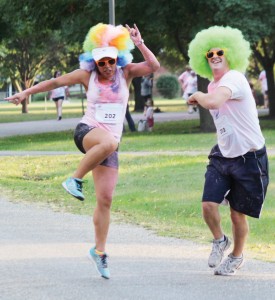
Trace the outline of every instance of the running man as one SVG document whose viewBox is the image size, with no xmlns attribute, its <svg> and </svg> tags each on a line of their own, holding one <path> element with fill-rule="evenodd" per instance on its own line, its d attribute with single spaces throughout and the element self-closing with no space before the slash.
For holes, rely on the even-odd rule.
<svg viewBox="0 0 275 300">
<path fill-rule="evenodd" d="M 248 65 L 248 59 L 251 51 L 249 44 L 243 37 L 241 31 L 228 27 L 214 26 L 200 32 L 196 35 L 189 48 L 190 65 L 195 72 L 201 76 L 212 80 L 208 87 L 208 93 L 196 92 L 187 100 L 189 104 L 199 104 L 210 111 L 216 127 L 218 143 L 212 149 L 209 156 L 209 162 L 205 176 L 205 182 L 202 200 L 202 207 L 204 219 L 214 237 L 212 251 L 208 261 L 209 267 L 215 268 L 214 275 L 234 275 L 244 262 L 243 252 L 249 229 L 246 216 L 259 218 L 260 216 L 269 181 L 268 170 L 268 160 L 265 145 L 265 141 L 260 128 L 256 106 L 249 84 L 243 73 Z M 224 233 L 221 226 L 221 218 L 219 212 L 219 205 L 225 200 L 229 202 L 230 208 L 234 246 L 229 256 L 222 261 L 225 251 L 230 248 L 231 241 Z"/>
</svg>

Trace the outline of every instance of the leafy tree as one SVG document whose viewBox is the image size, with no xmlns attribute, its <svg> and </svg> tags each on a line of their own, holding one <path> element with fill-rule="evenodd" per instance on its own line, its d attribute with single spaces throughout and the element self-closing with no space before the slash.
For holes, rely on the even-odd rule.
<svg viewBox="0 0 275 300">
<path fill-rule="evenodd" d="M 0 60 L 2 77 L 4 75 L 10 78 L 13 85 L 18 91 L 21 91 L 32 86 L 34 83 L 35 78 L 42 70 L 45 63 L 54 58 L 64 49 L 64 44 L 62 44 L 58 32 L 52 32 L 43 26 L 37 27 L 37 25 L 31 18 L 28 13 L 28 6 L 22 5 L 22 1 L 1 1 L 0 4 L 2 23 L 7 25 L 5 34 L 2 38 L 0 50 Z M 22 113 L 28 113 L 28 98 L 22 102 Z"/>
<path fill-rule="evenodd" d="M 227 25 L 238 28 L 242 31 L 246 38 L 250 41 L 254 56 L 266 71 L 268 86 L 269 99 L 270 117 L 275 118 L 275 87 L 274 76 L 275 54 L 275 0 L 265 0 L 261 1 L 253 0 L 231 0 L 223 1 L 215 0 L 214 2 L 215 6 L 219 8 L 216 13 L 214 19 L 218 24 Z"/>
<path fill-rule="evenodd" d="M 146 44 L 155 54 L 159 55 L 161 62 L 177 73 L 183 64 L 189 60 L 187 53 L 188 45 L 198 31 L 213 25 L 228 25 L 239 28 L 251 42 L 254 56 L 266 70 L 268 79 L 270 104 L 270 114 L 273 115 L 274 85 L 273 69 L 274 65 L 274 42 L 275 36 L 274 0 L 264 0 L 260 2 L 256 0 L 211 0 L 207 1 L 199 0 L 194 1 L 184 0 L 138 0 L 121 0 L 116 2 L 116 24 L 137 24 L 141 31 Z M 41 66 L 52 68 L 60 61 L 62 65 L 69 68 L 70 63 L 75 63 L 85 36 L 89 28 L 99 22 L 108 23 L 109 15 L 108 1 L 98 0 L 62 0 L 56 1 L 34 0 L 26 0 L 22 2 L 18 0 L 0 0 L 1 15 L 0 20 L 1 31 L 0 38 L 5 37 L 2 44 L 1 57 L 11 46 L 11 54 L 15 50 L 20 54 L 22 44 L 15 43 L 15 37 L 24 41 L 32 34 L 33 39 L 38 39 L 38 45 L 33 41 L 28 41 L 29 48 L 41 50 L 37 55 L 28 49 L 30 57 L 50 53 L 55 63 L 51 63 L 50 56 L 45 60 L 49 64 L 41 63 Z M 141 98 L 139 102 L 140 79 L 137 78 L 134 82 L 137 97 L 136 102 L 136 109 L 143 102 Z M 55 36 L 56 48 L 52 47 L 48 51 L 49 40 Z M 134 53 L 134 62 L 143 60 L 137 49 Z M 65 56 L 65 46 L 70 48 L 70 57 Z M 53 57 L 56 52 L 61 53 L 57 59 Z M 9 20 L 19 20 L 16 22 L 9 22 Z M 58 33 L 52 35 L 53 30 Z M 12 70 L 13 74 L 17 73 Z"/>
<path fill-rule="evenodd" d="M 184 61 L 188 61 L 188 45 L 198 31 L 214 25 L 227 25 L 238 28 L 243 32 L 246 38 L 250 41 L 254 55 L 266 71 L 268 81 L 270 104 L 270 116 L 274 117 L 275 99 L 274 90 L 274 61 L 275 57 L 274 53 L 275 45 L 275 17 L 274 0 L 266 0 L 262 1 L 252 0 L 212 0 L 206 1 L 198 0 L 194 1 L 182 0 L 172 0 L 168 1 L 162 0 L 152 0 L 147 4 L 148 12 L 146 10 L 146 4 L 142 8 L 142 12 L 135 11 L 136 15 L 141 16 L 147 16 L 144 20 L 148 26 L 154 27 L 159 34 L 159 42 L 166 53 L 174 53 L 175 48 L 182 57 Z M 201 124 L 206 124 L 203 119 L 206 118 L 212 123 L 212 120 L 207 112 L 200 113 Z M 156 14 L 147 15 L 152 11 L 152 7 L 161 7 Z M 206 83 L 199 83 L 200 86 L 206 86 Z M 171 57 L 175 58 L 176 54 Z"/>
<path fill-rule="evenodd" d="M 211 1 L 205 1 L 199 0 L 195 1 L 181 0 L 172 0 L 168 1 L 160 0 L 158 5 L 162 8 L 160 11 L 159 16 L 163 22 L 161 35 L 163 38 L 163 45 L 166 52 L 174 53 L 175 49 L 179 52 L 178 59 L 178 64 L 186 63 L 189 61 L 188 52 L 188 46 L 190 42 L 199 31 L 212 25 L 213 25 L 213 20 L 212 16 L 216 13 L 216 8 L 212 5 Z M 211 116 L 208 110 L 199 107 L 200 115 L 200 127 L 202 131 L 214 131 L 215 127 Z M 198 84 L 199 90 L 206 92 L 208 83 L 208 81 L 198 76 Z"/>
<path fill-rule="evenodd" d="M 41 27 L 41 24 L 51 30 L 60 30 L 63 39 L 66 43 L 73 44 L 77 43 L 82 44 L 83 41 L 90 27 L 100 22 L 108 23 L 109 17 L 108 1 L 104 0 L 60 0 L 56 1 L 34 0 L 25 0 L 24 3 L 28 8 L 28 14 L 36 25 Z"/>
<path fill-rule="evenodd" d="M 10 78 L 18 91 L 32 86 L 36 75 L 44 73 L 49 74 L 49 71 L 57 68 L 67 71 L 77 67 L 78 63 L 77 57 L 81 51 L 83 41 L 90 27 L 99 22 L 104 22 L 108 23 L 108 1 L 98 0 L 62 0 L 56 1 L 34 0 L 26 0 L 23 2 L 20 0 L 0 0 L 0 7 L 1 11 L 0 22 L 1 30 L 0 39 L 2 39 L 0 55 L 1 74 Z M 22 102 L 22 112 L 28 112 L 27 108 L 28 100 Z"/>
<path fill-rule="evenodd" d="M 121 1 L 116 1 L 116 5 L 115 9 L 116 13 L 116 24 L 119 24 L 133 26 L 134 23 L 136 23 L 148 48 L 156 55 L 160 52 L 162 45 L 160 41 L 159 31 L 161 24 L 156 15 L 156 6 L 150 1 L 142 0 L 138 1 L 134 0 L 119 0 Z M 144 107 L 144 100 L 140 93 L 141 87 L 141 78 L 134 78 L 133 83 L 135 99 L 135 104 L 134 111 L 143 111 Z M 139 62 L 143 60 L 143 58 L 139 50 L 135 49 L 133 52 L 134 59 L 133 62 Z"/>
</svg>

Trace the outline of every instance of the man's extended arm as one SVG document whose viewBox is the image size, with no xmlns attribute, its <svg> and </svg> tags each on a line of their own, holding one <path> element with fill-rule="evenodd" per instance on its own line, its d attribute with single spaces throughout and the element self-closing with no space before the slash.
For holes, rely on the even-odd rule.
<svg viewBox="0 0 275 300">
<path fill-rule="evenodd" d="M 232 94 L 230 89 L 226 87 L 219 87 L 212 93 L 204 93 L 199 91 L 190 96 L 188 100 L 188 104 L 193 105 L 199 104 L 203 107 L 207 109 L 217 109 L 225 103 L 225 102 L 231 98 L 231 94 Z"/>
</svg>

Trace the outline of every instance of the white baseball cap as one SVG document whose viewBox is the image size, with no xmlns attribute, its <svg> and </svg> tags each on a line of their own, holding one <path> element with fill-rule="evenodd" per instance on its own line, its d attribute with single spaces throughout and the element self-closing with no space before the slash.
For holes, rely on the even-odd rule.
<svg viewBox="0 0 275 300">
<path fill-rule="evenodd" d="M 96 48 L 92 50 L 92 55 L 95 61 L 97 61 L 105 57 L 109 57 L 115 59 L 116 59 L 118 55 L 118 51 L 116 47 L 112 47 L 112 46 L 110 47 L 106 47 Z"/>
</svg>

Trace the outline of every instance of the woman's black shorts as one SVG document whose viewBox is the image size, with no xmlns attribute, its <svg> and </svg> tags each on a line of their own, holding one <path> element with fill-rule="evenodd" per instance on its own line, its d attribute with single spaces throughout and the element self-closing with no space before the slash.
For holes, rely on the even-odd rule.
<svg viewBox="0 0 275 300">
<path fill-rule="evenodd" d="M 64 96 L 59 96 L 61 97 L 52 98 L 53 101 L 56 102 L 59 100 L 64 100 Z"/>
<path fill-rule="evenodd" d="M 89 125 L 83 123 L 79 123 L 76 127 L 74 134 L 74 140 L 76 145 L 81 152 L 85 154 L 86 152 L 84 148 L 83 147 L 83 139 L 85 135 L 96 127 L 91 126 L 87 126 Z M 109 156 L 100 164 L 104 166 L 118 169 L 119 165 L 118 160 L 118 151 L 116 150 Z"/>
</svg>

